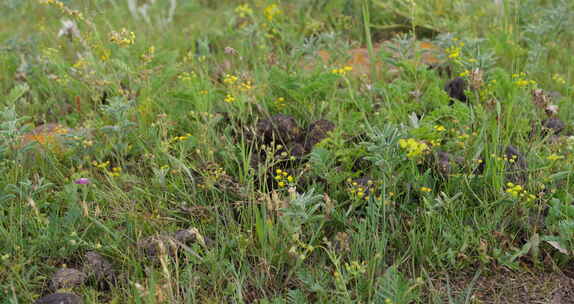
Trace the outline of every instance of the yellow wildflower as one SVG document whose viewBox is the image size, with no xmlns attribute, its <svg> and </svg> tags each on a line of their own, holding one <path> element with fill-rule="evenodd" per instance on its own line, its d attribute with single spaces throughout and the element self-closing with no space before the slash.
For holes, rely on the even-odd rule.
<svg viewBox="0 0 574 304">
<path fill-rule="evenodd" d="M 236 100 L 235 97 L 234 98 L 231 94 L 227 94 L 224 100 L 227 103 L 231 103 L 235 101 Z"/>
<path fill-rule="evenodd" d="M 225 84 L 229 84 L 230 85 L 235 83 L 238 79 L 238 77 L 231 74 L 225 74 L 223 81 Z"/>
<path fill-rule="evenodd" d="M 277 4 L 271 4 L 265 8 L 263 12 L 265 16 L 268 21 L 272 21 L 274 18 L 282 13 L 281 9 L 279 8 Z"/>
<path fill-rule="evenodd" d="M 134 44 L 135 42 L 135 37 L 136 39 L 135 33 L 124 28 L 121 28 L 123 29 L 119 32 L 114 31 L 110 32 L 109 36 L 109 40 L 113 43 L 121 47 L 127 47 Z"/>
<path fill-rule="evenodd" d="M 240 18 L 244 18 L 253 14 L 253 11 L 248 4 L 245 3 L 240 5 L 235 8 L 235 12 Z"/>
<path fill-rule="evenodd" d="M 403 149 L 407 151 L 407 157 L 411 159 L 415 158 L 420 155 L 429 151 L 429 149 L 428 145 L 423 142 L 420 142 L 412 138 L 408 138 L 410 139 L 400 139 L 399 142 L 399 146 Z"/>
<path fill-rule="evenodd" d="M 564 158 L 564 156 L 555 154 L 552 154 L 547 157 L 548 160 L 553 161 L 559 160 Z"/>
<path fill-rule="evenodd" d="M 557 83 L 562 85 L 566 84 L 566 82 L 564 78 L 564 77 L 559 74 L 554 74 L 552 77 L 553 80 L 557 82 Z"/>
<path fill-rule="evenodd" d="M 242 83 L 241 83 L 239 88 L 240 88 L 241 91 L 248 91 L 252 89 L 253 87 L 251 81 L 247 81 Z"/>
<path fill-rule="evenodd" d="M 429 193 L 433 190 L 432 189 L 427 187 L 422 187 L 421 186 L 420 191 L 424 192 Z"/>
<path fill-rule="evenodd" d="M 439 132 L 443 132 L 447 130 L 446 129 L 444 126 L 440 125 L 436 125 L 435 127 L 434 125 L 434 129 Z"/>
<path fill-rule="evenodd" d="M 352 71 L 353 70 L 352 66 L 344 66 L 344 67 L 337 69 L 333 69 L 331 72 L 336 75 L 340 75 L 343 76 L 347 74 L 347 73 Z"/>
</svg>

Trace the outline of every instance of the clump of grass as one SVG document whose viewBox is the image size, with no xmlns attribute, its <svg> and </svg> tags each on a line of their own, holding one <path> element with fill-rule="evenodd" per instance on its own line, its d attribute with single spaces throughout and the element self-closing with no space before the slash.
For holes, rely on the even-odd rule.
<svg viewBox="0 0 574 304">
<path fill-rule="evenodd" d="M 85 302 L 206 303 L 362 302 L 419 303 L 437 294 L 431 283 L 434 277 L 478 267 L 486 272 L 502 268 L 524 271 L 531 266 L 545 272 L 568 264 L 572 254 L 572 160 L 574 153 L 571 121 L 572 78 L 568 31 L 551 31 L 555 24 L 567 27 L 569 2 L 561 1 L 558 8 L 546 8 L 543 1 L 531 1 L 519 7 L 510 1 L 495 23 L 478 22 L 498 7 L 413 0 L 393 11 L 375 10 L 380 1 L 274 1 L 204 1 L 176 4 L 150 1 L 143 18 L 133 18 L 133 7 L 119 1 L 87 1 L 80 3 L 52 0 L 0 4 L 11 13 L 0 21 L 0 35 L 6 42 L 0 49 L 0 154 L 0 297 L 12 303 L 27 302 L 58 291 L 46 287 L 57 269 L 83 266 L 86 251 L 105 256 L 117 276 L 107 287 L 89 279 L 68 291 L 81 296 Z M 154 259 L 141 257 L 141 243 L 176 232 L 194 231 L 190 239 L 167 238 L 154 248 Z M 406 26 L 391 28 L 405 32 L 396 36 L 380 23 L 388 14 Z M 355 47 L 367 48 L 368 61 L 349 57 Z M 1 26 L 18 20 L 19 28 Z"/>
</svg>

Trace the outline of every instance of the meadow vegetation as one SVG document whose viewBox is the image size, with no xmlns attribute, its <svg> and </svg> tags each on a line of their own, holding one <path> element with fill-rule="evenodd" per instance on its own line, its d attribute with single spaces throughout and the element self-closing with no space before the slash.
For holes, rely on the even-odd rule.
<svg viewBox="0 0 574 304">
<path fill-rule="evenodd" d="M 566 0 L 451 1 L 441 0 L 349 0 L 235 1 L 5 0 L 0 5 L 0 303 L 30 303 L 56 293 L 74 303 L 302 303 L 506 303 L 561 302 L 574 294 L 574 180 L 573 78 L 574 2 Z M 58 303 L 47 297 L 37 303 Z"/>
</svg>

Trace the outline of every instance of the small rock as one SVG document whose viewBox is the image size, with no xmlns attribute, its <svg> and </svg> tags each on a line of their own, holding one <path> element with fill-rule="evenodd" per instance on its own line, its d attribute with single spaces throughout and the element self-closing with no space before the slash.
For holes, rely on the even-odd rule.
<svg viewBox="0 0 574 304">
<path fill-rule="evenodd" d="M 78 296 L 70 293 L 55 293 L 38 299 L 33 303 L 38 304 L 83 304 L 83 300 Z"/>
<path fill-rule="evenodd" d="M 83 285 L 87 278 L 86 274 L 81 271 L 73 268 L 60 268 L 53 276 L 51 282 L 53 291 L 54 290 L 72 288 Z"/>
<path fill-rule="evenodd" d="M 89 277 L 93 276 L 98 283 L 103 282 L 111 282 L 115 280 L 115 273 L 112 267 L 111 263 L 98 253 L 94 251 L 88 251 L 84 256 L 85 261 L 84 263 L 83 270 Z"/>
<path fill-rule="evenodd" d="M 448 95 L 451 99 L 456 99 L 460 101 L 465 102 L 467 101 L 467 97 L 464 92 L 466 88 L 466 81 L 461 77 L 457 77 L 447 82 L 447 83 L 444 88 Z"/>
</svg>

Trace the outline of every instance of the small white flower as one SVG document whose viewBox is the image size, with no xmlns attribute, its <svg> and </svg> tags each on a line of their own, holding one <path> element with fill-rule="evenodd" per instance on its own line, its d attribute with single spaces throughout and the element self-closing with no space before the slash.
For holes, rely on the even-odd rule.
<svg viewBox="0 0 574 304">
<path fill-rule="evenodd" d="M 58 33 L 58 37 L 65 36 L 66 36 L 70 39 L 73 39 L 74 37 L 79 38 L 80 36 L 80 32 L 75 22 L 74 21 L 65 19 L 65 20 L 60 21 L 62 22 L 62 26 L 59 31 Z"/>
<path fill-rule="evenodd" d="M 227 46 L 224 50 L 225 54 L 230 55 L 237 55 L 237 50 L 231 47 Z"/>
<path fill-rule="evenodd" d="M 556 115 L 558 112 L 559 108 L 558 106 L 553 104 L 549 104 L 545 109 L 546 113 L 550 116 Z"/>
</svg>

